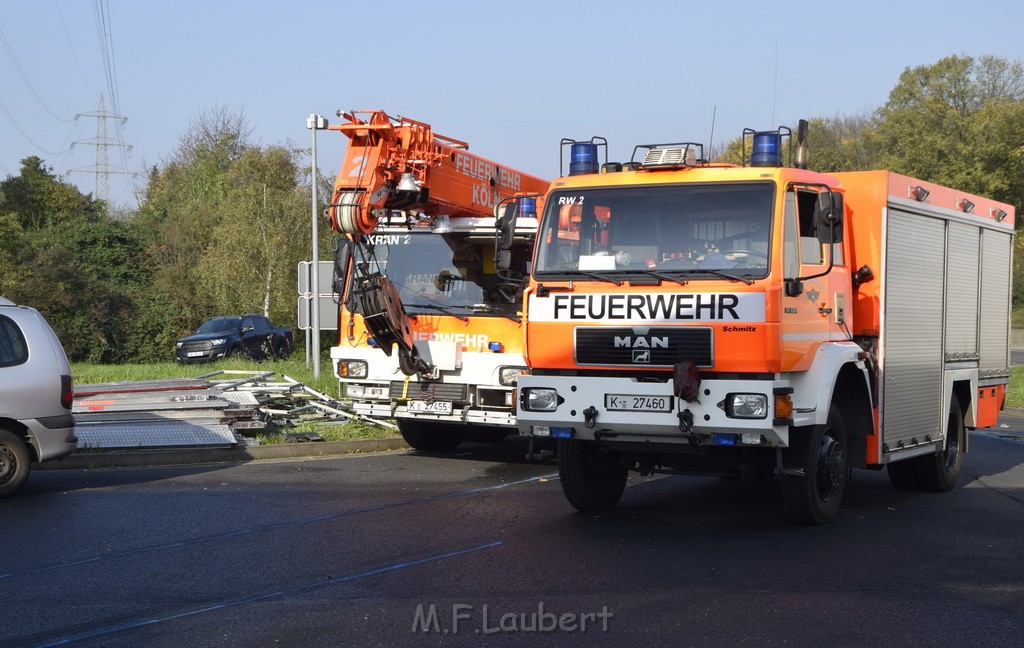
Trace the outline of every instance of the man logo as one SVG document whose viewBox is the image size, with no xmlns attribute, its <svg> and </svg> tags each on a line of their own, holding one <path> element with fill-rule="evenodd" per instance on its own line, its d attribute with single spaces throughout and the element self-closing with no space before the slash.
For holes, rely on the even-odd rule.
<svg viewBox="0 0 1024 648">
<path fill-rule="evenodd" d="M 633 358 L 633 362 L 638 364 L 640 363 L 649 364 L 651 361 L 651 353 L 649 349 L 633 349 L 632 354 Z"/>
<path fill-rule="evenodd" d="M 643 337 L 619 336 L 615 336 L 613 343 L 615 348 L 631 348 L 635 349 L 668 348 L 668 336 L 647 338 Z"/>
</svg>

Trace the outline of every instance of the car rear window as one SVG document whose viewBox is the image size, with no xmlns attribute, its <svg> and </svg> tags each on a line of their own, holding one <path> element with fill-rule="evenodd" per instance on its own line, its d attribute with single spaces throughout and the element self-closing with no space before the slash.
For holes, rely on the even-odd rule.
<svg viewBox="0 0 1024 648">
<path fill-rule="evenodd" d="M 28 349 L 23 333 L 13 320 L 0 314 L 0 367 L 14 366 L 26 362 L 28 358 Z"/>
</svg>

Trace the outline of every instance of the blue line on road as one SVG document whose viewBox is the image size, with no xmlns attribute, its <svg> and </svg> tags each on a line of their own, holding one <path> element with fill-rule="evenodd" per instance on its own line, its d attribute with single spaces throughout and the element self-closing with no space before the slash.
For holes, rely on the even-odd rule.
<svg viewBox="0 0 1024 648">
<path fill-rule="evenodd" d="M 502 545 L 502 541 L 495 541 L 479 546 L 458 550 L 410 561 L 397 563 L 365 572 L 312 582 L 254 596 L 159 617 L 150 618 L 130 623 L 98 629 L 90 632 L 63 638 L 44 644 L 40 644 L 38 648 L 49 648 L 97 638 L 125 631 L 216 611 L 258 602 L 306 590 L 320 588 L 395 571 L 445 559 L 469 554 Z"/>
</svg>

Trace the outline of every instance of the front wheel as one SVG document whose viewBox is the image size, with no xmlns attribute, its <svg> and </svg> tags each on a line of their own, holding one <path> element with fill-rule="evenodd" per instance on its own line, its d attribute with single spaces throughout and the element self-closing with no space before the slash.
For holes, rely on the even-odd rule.
<svg viewBox="0 0 1024 648">
<path fill-rule="evenodd" d="M 606 450 L 596 443 L 563 439 L 558 442 L 558 464 L 560 480 L 564 494 L 571 505 L 581 512 L 598 512 L 610 510 L 616 506 L 623 494 L 628 475 L 628 469 L 620 463 L 614 453 Z"/>
<path fill-rule="evenodd" d="M 22 486 L 29 476 L 31 457 L 24 441 L 8 430 L 0 429 L 0 498 L 10 496 Z"/>
<path fill-rule="evenodd" d="M 792 472 L 783 476 L 782 485 L 784 516 L 791 521 L 806 524 L 826 524 L 836 517 L 846 485 L 849 469 L 846 433 L 842 414 L 837 405 L 833 403 L 825 426 L 815 426 L 809 430 L 794 430 L 791 436 L 791 444 L 787 452 L 787 466 Z"/>
</svg>

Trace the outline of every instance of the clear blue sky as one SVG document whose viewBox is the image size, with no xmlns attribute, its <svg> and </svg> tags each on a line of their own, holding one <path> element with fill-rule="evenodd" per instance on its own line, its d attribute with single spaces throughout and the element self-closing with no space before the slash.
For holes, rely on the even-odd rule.
<svg viewBox="0 0 1024 648">
<path fill-rule="evenodd" d="M 905 68 L 931 64 L 950 54 L 987 55 L 1024 60 L 1024 4 L 1006 0 L 810 2 L 604 1 L 427 2 L 419 1 L 298 3 L 248 0 L 0 0 L 0 176 L 17 173 L 23 156 L 38 155 L 59 174 L 96 165 L 96 147 L 72 142 L 96 140 L 96 120 L 75 114 L 96 112 L 101 91 L 112 109 L 104 60 L 110 61 L 120 114 L 128 118 L 120 132 L 132 153 L 109 148 L 111 164 L 139 172 L 168 158 L 196 116 L 217 106 L 244 113 L 258 143 L 310 145 L 306 117 L 313 112 L 334 120 L 337 109 L 380 109 L 430 123 L 438 133 L 469 142 L 471 151 L 519 170 L 550 178 L 558 174 L 560 138 L 607 137 L 611 159 L 628 159 L 635 144 L 674 141 L 710 142 L 713 118 L 715 145 L 736 138 L 744 127 L 768 129 L 804 118 L 867 114 L 882 105 Z M 330 176 L 338 170 L 345 139 L 329 131 L 318 136 L 319 169 Z M 143 182 L 116 175 L 110 178 L 114 202 L 134 206 L 131 188 Z M 93 173 L 67 175 L 84 193 L 95 190 Z M 108 57 L 104 59 L 97 16 L 104 18 Z M 118 134 L 110 120 L 108 138 Z"/>
</svg>

